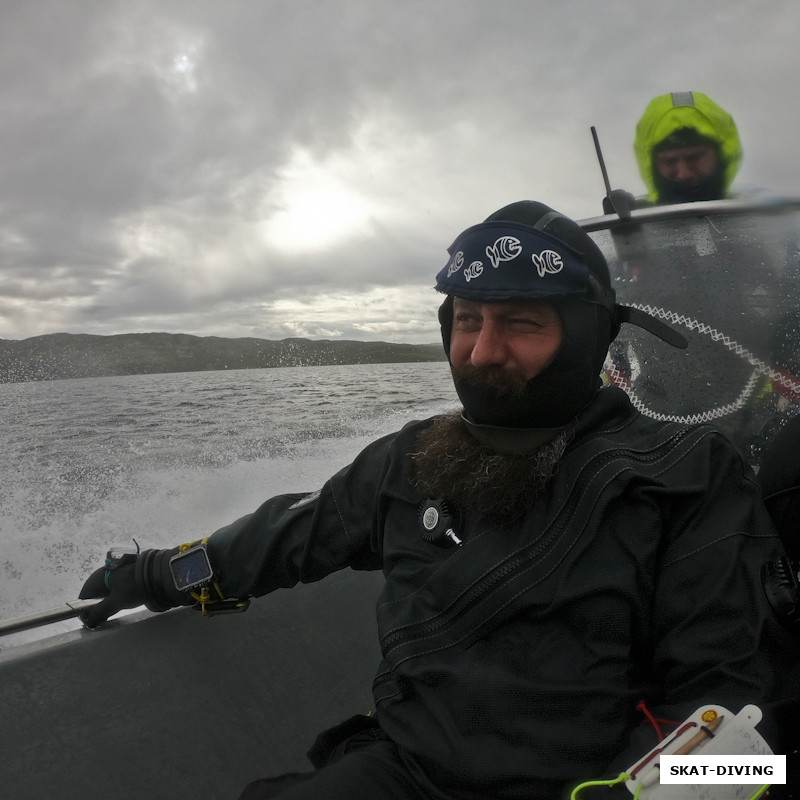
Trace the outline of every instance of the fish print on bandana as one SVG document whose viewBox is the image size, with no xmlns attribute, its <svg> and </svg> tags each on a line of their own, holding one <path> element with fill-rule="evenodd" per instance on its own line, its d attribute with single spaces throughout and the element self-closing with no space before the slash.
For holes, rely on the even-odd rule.
<svg viewBox="0 0 800 800">
<path fill-rule="evenodd" d="M 474 261 L 468 268 L 464 270 L 464 274 L 467 282 L 471 280 L 479 277 L 483 272 L 483 265 L 481 261 Z"/>
<path fill-rule="evenodd" d="M 498 268 L 501 262 L 510 261 L 522 253 L 523 249 L 520 240 L 515 237 L 509 236 L 503 236 L 496 240 L 494 244 L 486 247 L 486 253 L 493 267 Z"/>
<path fill-rule="evenodd" d="M 538 254 L 533 254 L 531 257 L 539 277 L 543 277 L 547 274 L 556 274 L 560 272 L 564 266 L 562 258 L 560 254 L 553 250 L 545 250 Z"/>
<path fill-rule="evenodd" d="M 464 256 L 463 251 L 458 251 L 455 255 L 448 269 L 447 277 L 450 277 L 456 272 L 463 266 L 463 260 Z"/>
<path fill-rule="evenodd" d="M 449 249 L 451 257 L 437 275 L 436 291 L 460 297 L 502 301 L 515 298 L 543 298 L 553 295 L 581 295 L 588 290 L 589 268 L 581 261 L 583 255 L 548 233 L 510 222 L 492 221 L 469 228 L 460 235 Z"/>
<path fill-rule="evenodd" d="M 520 240 L 512 236 L 501 236 L 493 244 L 486 247 L 486 253 L 493 268 L 498 269 L 502 263 L 514 260 L 524 251 Z M 553 250 L 545 250 L 537 254 L 532 254 L 531 259 L 539 277 L 543 277 L 547 274 L 558 274 L 564 266 L 561 254 Z M 484 271 L 483 262 L 475 260 L 464 271 L 464 275 L 467 282 L 480 277 Z M 448 278 L 464 266 L 464 251 L 458 251 L 454 256 L 447 270 Z"/>
</svg>

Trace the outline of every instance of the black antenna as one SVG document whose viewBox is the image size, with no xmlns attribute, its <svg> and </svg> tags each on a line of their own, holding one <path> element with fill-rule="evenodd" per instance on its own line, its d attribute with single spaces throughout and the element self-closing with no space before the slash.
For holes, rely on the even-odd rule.
<svg viewBox="0 0 800 800">
<path fill-rule="evenodd" d="M 602 153 L 596 128 L 595 126 L 591 126 L 591 132 L 593 137 L 594 143 L 606 190 L 606 196 L 610 197 L 612 191 L 607 171 Z"/>
<path fill-rule="evenodd" d="M 631 215 L 631 195 L 623 190 L 612 190 L 605 163 L 602 153 L 597 132 L 595 126 L 591 126 L 591 131 L 606 190 L 606 196 L 603 201 L 603 209 L 605 214 L 615 213 L 622 219 L 629 219 Z"/>
</svg>

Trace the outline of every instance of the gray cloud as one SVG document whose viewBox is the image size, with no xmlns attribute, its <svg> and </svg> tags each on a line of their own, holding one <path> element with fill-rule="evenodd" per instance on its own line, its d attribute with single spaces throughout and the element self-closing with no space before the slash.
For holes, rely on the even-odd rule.
<svg viewBox="0 0 800 800">
<path fill-rule="evenodd" d="M 793 98 L 800 59 L 794 39 L 800 12 L 795 5 L 643 0 L 469 3 L 458 0 L 352 1 L 196 0 L 157 2 L 18 0 L 3 5 L 0 52 L 0 337 L 19 338 L 58 330 L 98 333 L 156 330 L 221 335 L 308 336 L 430 341 L 437 337 L 432 279 L 451 240 L 462 229 L 513 199 L 539 198 L 576 217 L 597 215 L 604 190 L 588 129 L 597 125 L 614 185 L 642 192 L 631 150 L 634 124 L 652 95 L 683 89 L 704 90 L 734 114 L 747 152 L 738 184 L 792 193 L 798 177 L 793 142 L 800 112 Z"/>
</svg>

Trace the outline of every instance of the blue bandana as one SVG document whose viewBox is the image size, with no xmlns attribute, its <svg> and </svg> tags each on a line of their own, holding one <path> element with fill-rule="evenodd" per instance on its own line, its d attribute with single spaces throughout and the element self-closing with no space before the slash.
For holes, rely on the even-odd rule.
<svg viewBox="0 0 800 800">
<path fill-rule="evenodd" d="M 550 234 L 525 225 L 506 221 L 491 221 L 472 226 L 463 232 L 449 249 L 452 257 L 437 276 L 436 291 L 462 298 L 489 302 L 516 299 L 534 299 L 561 296 L 587 296 L 590 292 L 589 269 L 578 252 Z"/>
</svg>

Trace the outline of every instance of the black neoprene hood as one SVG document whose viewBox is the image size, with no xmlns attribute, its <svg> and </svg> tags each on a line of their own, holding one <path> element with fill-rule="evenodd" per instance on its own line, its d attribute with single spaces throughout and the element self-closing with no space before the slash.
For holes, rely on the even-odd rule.
<svg viewBox="0 0 800 800">
<path fill-rule="evenodd" d="M 600 372 L 609 345 L 619 328 L 612 321 L 615 297 L 605 259 L 591 238 L 575 223 L 544 204 L 524 200 L 497 211 L 484 222 L 465 230 L 449 249 L 450 258 L 437 277 L 437 290 L 448 295 L 439 312 L 444 346 L 449 359 L 454 297 L 490 302 L 531 299 L 551 301 L 563 322 L 564 338 L 550 365 L 527 383 L 524 394 L 512 398 L 490 386 L 469 381 L 454 374 L 455 387 L 470 421 L 480 424 L 522 428 L 552 428 L 564 426 L 588 404 L 600 385 Z"/>
</svg>

